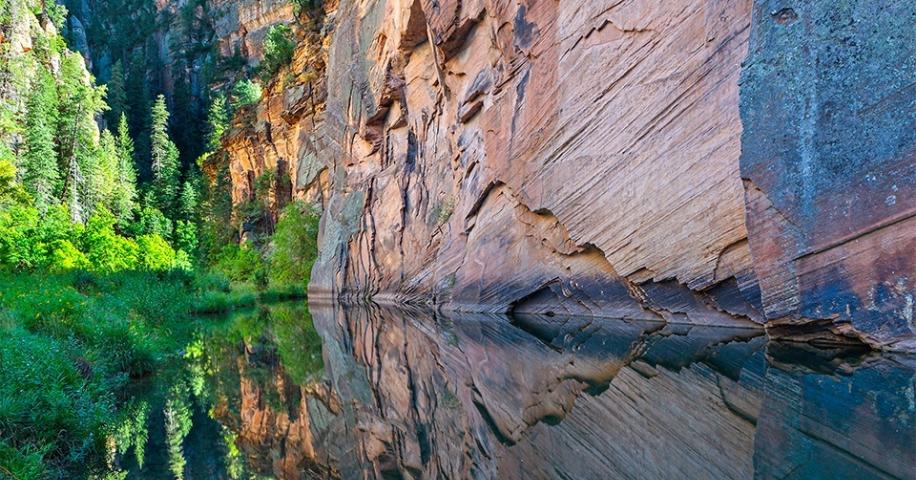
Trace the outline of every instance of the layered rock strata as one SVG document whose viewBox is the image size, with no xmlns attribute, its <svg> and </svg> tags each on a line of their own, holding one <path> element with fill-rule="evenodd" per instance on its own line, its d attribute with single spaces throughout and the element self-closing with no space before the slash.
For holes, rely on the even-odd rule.
<svg viewBox="0 0 916 480">
<path fill-rule="evenodd" d="M 326 96 L 309 97 L 301 87 L 274 89 L 256 109 L 256 121 L 226 142 L 237 201 L 252 195 L 252 179 L 267 171 L 289 171 L 296 194 L 324 204 L 320 257 L 312 276 L 311 295 L 435 305 L 452 311 L 565 313 L 662 320 L 679 323 L 778 327 L 778 335 L 831 343 L 853 341 L 887 349 L 914 350 L 913 307 L 916 245 L 912 218 L 915 187 L 913 81 L 913 5 L 901 1 L 889 7 L 862 0 L 836 10 L 830 2 L 750 1 L 648 3 L 636 1 L 548 2 L 343 0 L 327 7 L 326 39 L 301 46 L 299 56 L 326 57 Z M 317 98 L 316 115 L 297 115 L 306 98 Z"/>
</svg>

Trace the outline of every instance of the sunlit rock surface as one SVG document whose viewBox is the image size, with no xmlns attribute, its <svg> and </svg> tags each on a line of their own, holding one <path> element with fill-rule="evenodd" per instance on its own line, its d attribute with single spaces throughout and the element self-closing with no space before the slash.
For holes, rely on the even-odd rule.
<svg viewBox="0 0 916 480">
<path fill-rule="evenodd" d="M 913 3 L 904 1 L 873 9 L 871 2 L 852 2 L 837 10 L 831 2 L 703 1 L 639 2 L 353 1 L 327 2 L 318 32 L 300 42 L 294 63 L 269 88 L 262 103 L 242 115 L 224 147 L 237 203 L 252 197 L 257 177 L 269 171 L 285 181 L 272 205 L 279 210 L 288 194 L 323 204 L 321 254 L 312 276 L 312 296 L 437 305 L 445 311 L 563 313 L 699 324 L 778 327 L 771 335 L 807 341 L 858 342 L 890 350 L 913 350 L 914 246 L 912 198 L 916 198 L 913 74 Z"/>
</svg>

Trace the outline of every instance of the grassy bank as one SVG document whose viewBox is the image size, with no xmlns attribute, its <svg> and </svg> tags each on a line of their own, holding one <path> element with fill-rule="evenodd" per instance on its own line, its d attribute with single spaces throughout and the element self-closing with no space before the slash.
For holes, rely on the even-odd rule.
<svg viewBox="0 0 916 480">
<path fill-rule="evenodd" d="M 270 289 L 263 291 L 244 285 L 234 286 L 218 275 L 195 276 L 184 272 L 126 272 L 104 275 L 78 271 L 59 275 L 0 273 L 0 352 L 0 475 L 19 479 L 87 477 L 105 472 L 105 459 L 110 457 L 115 436 L 128 436 L 133 415 L 129 391 L 136 382 L 154 373 L 165 361 L 179 357 L 195 322 L 203 321 L 193 315 L 197 312 L 216 312 L 302 294 L 301 289 Z"/>
</svg>

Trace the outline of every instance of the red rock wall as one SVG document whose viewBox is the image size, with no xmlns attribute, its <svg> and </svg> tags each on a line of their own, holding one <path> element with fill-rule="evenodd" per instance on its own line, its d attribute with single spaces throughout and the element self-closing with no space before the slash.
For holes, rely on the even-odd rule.
<svg viewBox="0 0 916 480">
<path fill-rule="evenodd" d="M 564 313 L 633 317 L 702 324 L 793 324 L 815 319 L 841 337 L 849 335 L 878 346 L 903 349 L 914 335 L 904 309 L 913 295 L 911 281 L 894 295 L 898 313 L 856 323 L 840 308 L 817 316 L 782 292 L 800 277 L 823 283 L 824 275 L 806 276 L 784 268 L 793 251 L 776 231 L 786 215 L 754 181 L 765 162 L 741 170 L 742 146 L 765 144 L 778 134 L 764 129 L 744 132 L 739 84 L 750 45 L 768 52 L 764 39 L 749 40 L 752 22 L 762 33 L 786 20 L 751 0 L 649 2 L 593 1 L 581 2 L 466 0 L 344 0 L 328 9 L 328 23 L 334 26 L 324 45 L 327 64 L 320 115 L 284 115 L 303 98 L 297 91 L 276 90 L 258 107 L 255 134 L 231 158 L 237 200 L 249 195 L 248 172 L 275 168 L 281 159 L 289 163 L 299 195 L 324 203 L 320 257 L 312 276 L 311 295 L 431 304 L 453 310 Z M 887 239 L 853 244 L 841 256 L 849 267 L 826 277 L 847 276 L 866 287 L 893 274 L 913 277 L 912 231 L 902 222 Z M 794 266 L 812 272 L 833 262 L 821 256 Z M 825 244 L 849 242 L 841 231 L 819 230 Z M 841 195 L 850 182 L 823 189 L 824 198 Z M 809 304 L 830 303 L 829 292 L 815 294 Z M 864 224 L 875 225 L 872 210 L 863 210 Z M 912 194 L 913 181 L 903 185 Z"/>
<path fill-rule="evenodd" d="M 338 204 L 359 202 L 359 216 L 340 245 L 330 246 L 336 225 L 329 225 L 325 244 L 342 254 L 320 266 L 313 290 L 382 294 L 405 300 L 433 298 L 456 309 L 505 311 L 514 307 L 541 310 L 565 298 L 586 299 L 560 307 L 571 311 L 696 321 L 758 320 L 745 228 L 743 190 L 738 172 L 741 129 L 738 106 L 738 65 L 746 54 L 750 2 L 671 2 L 650 7 L 641 2 L 479 2 L 376 2 L 363 6 L 343 2 L 329 60 L 326 133 L 338 142 L 327 155 L 336 179 L 329 223 L 344 223 Z M 727 281 L 734 284 L 727 302 L 716 298 L 715 288 Z"/>
</svg>

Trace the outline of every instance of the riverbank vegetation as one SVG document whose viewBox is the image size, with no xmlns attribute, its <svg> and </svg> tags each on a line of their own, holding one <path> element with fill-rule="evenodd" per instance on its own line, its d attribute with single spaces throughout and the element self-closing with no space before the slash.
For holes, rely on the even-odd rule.
<svg viewBox="0 0 916 480">
<path fill-rule="evenodd" d="M 304 297 L 316 251 L 318 216 L 312 207 L 293 201 L 254 237 L 243 242 L 240 225 L 253 214 L 232 202 L 227 168 L 223 167 L 205 176 L 203 164 L 219 147 L 235 108 L 259 101 L 260 86 L 244 78 L 213 93 L 198 125 L 182 110 L 171 116 L 168 105 L 183 105 L 178 88 L 171 99 L 156 93 L 144 79 L 147 66 L 126 49 L 113 65 L 106 85 L 101 84 L 88 72 L 83 56 L 68 49 L 65 36 L 55 28 L 68 17 L 64 6 L 36 0 L 0 0 L 0 334 L 5 339 L 0 346 L 0 475 L 18 479 L 108 476 L 113 439 L 128 437 L 137 413 L 131 392 L 142 380 L 155 375 L 170 359 L 184 358 L 190 330 L 208 314 L 279 300 Z M 271 57 L 273 63 L 288 61 L 288 34 L 280 30 L 272 36 L 279 53 Z"/>
</svg>

